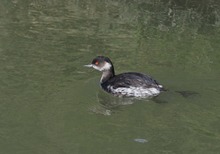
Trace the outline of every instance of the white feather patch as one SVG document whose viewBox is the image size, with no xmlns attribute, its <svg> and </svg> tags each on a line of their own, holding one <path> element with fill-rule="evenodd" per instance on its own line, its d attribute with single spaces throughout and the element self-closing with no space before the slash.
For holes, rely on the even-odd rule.
<svg viewBox="0 0 220 154">
<path fill-rule="evenodd" d="M 106 62 L 105 63 L 102 67 L 99 67 L 95 65 L 91 66 L 95 69 L 101 71 L 105 71 L 110 70 L 110 69 L 112 66 L 110 63 Z"/>
<path fill-rule="evenodd" d="M 113 66 L 109 63 L 107 62 L 106 61 L 104 65 L 101 69 L 101 71 L 110 70 L 110 68 Z"/>
<path fill-rule="evenodd" d="M 124 96 L 137 97 L 150 97 L 158 95 L 161 92 L 157 89 L 152 87 L 152 88 L 135 87 L 124 88 L 124 87 L 114 89 L 112 86 L 109 86 L 107 87 L 113 94 L 118 95 Z"/>
</svg>

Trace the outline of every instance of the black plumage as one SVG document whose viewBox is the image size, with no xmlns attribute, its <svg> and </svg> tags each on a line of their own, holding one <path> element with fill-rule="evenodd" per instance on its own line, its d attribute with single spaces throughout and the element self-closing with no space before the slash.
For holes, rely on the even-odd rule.
<svg viewBox="0 0 220 154">
<path fill-rule="evenodd" d="M 99 57 L 94 58 L 91 64 L 85 66 L 91 67 L 102 72 L 102 76 L 100 82 L 102 88 L 106 91 L 115 95 L 120 96 L 125 96 L 142 97 L 155 96 L 159 94 L 160 92 L 164 90 L 162 85 L 161 85 L 155 80 L 151 77 L 147 75 L 141 73 L 133 72 L 129 72 L 116 75 L 115 74 L 113 63 L 111 61 L 108 57 L 101 56 L 97 56 Z"/>
</svg>

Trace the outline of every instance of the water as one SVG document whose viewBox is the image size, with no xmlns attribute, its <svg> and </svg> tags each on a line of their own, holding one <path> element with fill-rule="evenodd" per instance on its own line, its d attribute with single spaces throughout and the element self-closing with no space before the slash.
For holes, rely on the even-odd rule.
<svg viewBox="0 0 220 154">
<path fill-rule="evenodd" d="M 72 0 L 62 1 L 52 0 L 42 1 L 38 0 L 32 1 L 2 1 L 0 9 L 0 122 L 0 153 L 5 154 L 49 154 L 88 153 L 92 154 L 113 153 L 174 153 L 220 153 L 220 107 L 219 103 L 220 81 L 219 77 L 220 73 L 220 24 L 219 1 L 207 1 L 202 3 L 194 1 L 186 3 L 172 1 L 168 2 L 154 1 L 83 1 Z M 150 74 L 169 90 L 157 97 L 157 101 L 151 100 L 118 99 L 107 94 L 101 90 L 98 84 L 100 76 L 99 72 L 82 67 L 90 62 L 97 55 L 109 56 L 115 65 L 116 73 L 127 71 L 136 71 Z M 174 91 L 184 91 L 198 93 L 185 97 Z"/>
</svg>

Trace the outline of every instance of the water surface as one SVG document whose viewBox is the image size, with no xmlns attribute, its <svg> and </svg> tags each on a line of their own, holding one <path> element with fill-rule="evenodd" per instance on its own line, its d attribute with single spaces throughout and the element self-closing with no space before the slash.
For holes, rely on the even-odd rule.
<svg viewBox="0 0 220 154">
<path fill-rule="evenodd" d="M 186 3 L 175 1 L 164 2 L 158 1 L 82 1 L 73 0 L 59 1 L 55 0 L 39 1 L 3 1 L 0 7 L 0 132 L 0 153 L 9 154 L 51 154 L 88 153 L 92 154 L 115 153 L 125 154 L 134 153 L 174 153 L 201 153 L 220 153 L 220 99 L 219 95 L 220 89 L 220 17 L 219 2 L 206 0 L 202 3 L 195 1 Z M 128 71 L 135 71 L 150 74 L 168 89 L 155 100 L 118 99 L 100 90 L 99 83 L 100 73 L 83 67 L 84 64 L 88 64 L 97 55 L 109 56 L 115 65 L 116 73 Z M 185 97 L 175 91 L 195 92 L 197 94 Z"/>
</svg>

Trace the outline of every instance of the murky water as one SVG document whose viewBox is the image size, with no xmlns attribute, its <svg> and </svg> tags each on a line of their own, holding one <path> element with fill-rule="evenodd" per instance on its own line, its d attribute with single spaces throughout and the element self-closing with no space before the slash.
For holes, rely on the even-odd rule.
<svg viewBox="0 0 220 154">
<path fill-rule="evenodd" d="M 91 154 L 116 153 L 124 154 L 143 153 L 188 153 L 210 153 L 219 153 L 220 149 L 220 53 L 220 5 L 218 1 L 203 1 L 203 3 L 195 1 L 185 3 L 176 1 L 163 2 L 157 1 L 87 1 L 68 0 L 64 1 L 50 0 L 42 1 L 38 0 L 32 1 L 24 1 L 14 0 L 1 2 L 0 11 L 0 136 L 0 153 L 5 154 L 51 154 L 87 153 Z M 145 100 L 123 99 L 116 98 L 102 91 L 99 86 L 100 73 L 83 67 L 84 64 L 88 64 L 96 55 L 102 55 L 109 56 L 115 65 L 116 73 L 128 71 L 135 71 L 149 74 L 170 90 L 160 95 L 156 100 Z M 183 96 L 175 91 L 186 91 Z"/>
</svg>

